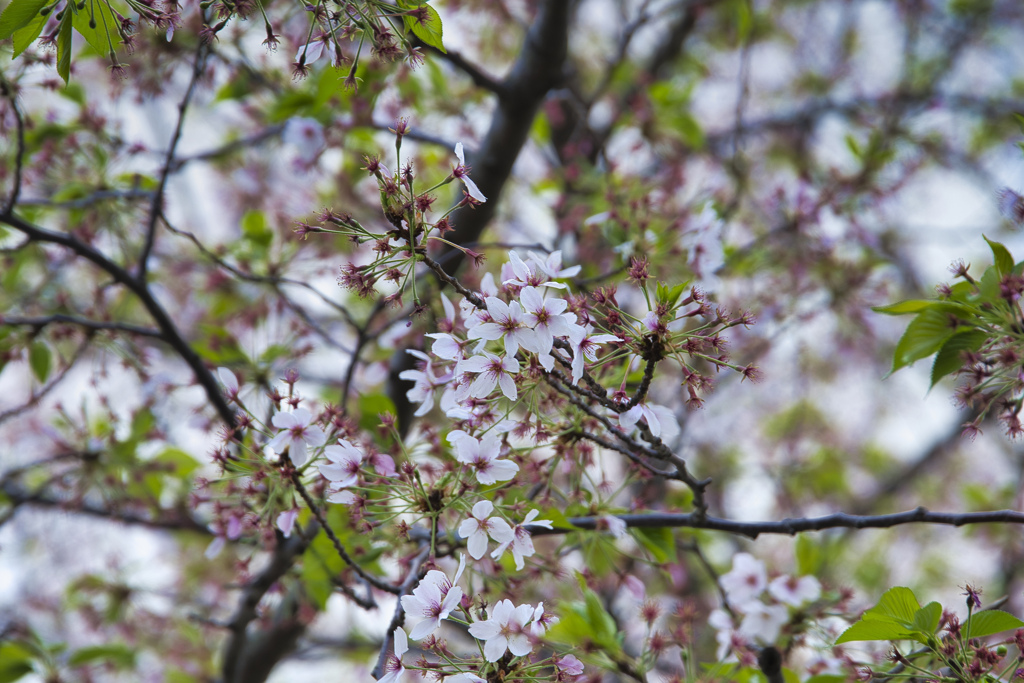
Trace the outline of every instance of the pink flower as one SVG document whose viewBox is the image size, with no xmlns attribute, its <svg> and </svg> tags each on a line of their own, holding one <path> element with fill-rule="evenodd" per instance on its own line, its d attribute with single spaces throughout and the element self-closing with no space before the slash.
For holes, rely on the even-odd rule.
<svg viewBox="0 0 1024 683">
<path fill-rule="evenodd" d="M 583 327 L 578 325 L 572 325 L 570 333 L 570 340 L 574 355 L 572 363 L 572 382 L 575 386 L 583 375 L 584 365 L 584 358 L 595 361 L 599 344 L 619 340 L 615 335 L 607 334 L 595 334 L 590 326 Z"/>
<path fill-rule="evenodd" d="M 505 599 L 496 604 L 492 610 L 489 619 L 471 624 L 469 628 L 470 635 L 484 642 L 484 657 L 489 662 L 497 662 L 508 650 L 515 656 L 525 656 L 531 652 L 532 646 L 525 627 L 533 615 L 533 608 L 529 605 L 514 606 L 510 600 Z"/>
<path fill-rule="evenodd" d="M 285 511 L 279 514 L 276 519 L 276 526 L 281 531 L 285 538 L 289 538 L 292 532 L 299 511 L 296 507 L 292 509 Z"/>
<path fill-rule="evenodd" d="M 641 403 L 628 410 L 619 414 L 619 424 L 627 433 L 631 431 L 642 416 L 643 417 L 651 433 L 655 436 L 666 440 L 670 440 L 679 434 L 680 429 L 674 414 L 671 410 L 663 406 L 652 404 Z"/>
<path fill-rule="evenodd" d="M 302 467 L 307 461 L 307 445 L 316 448 L 324 445 L 326 441 L 326 435 L 320 427 L 312 424 L 312 416 L 308 410 L 301 408 L 296 408 L 292 413 L 279 412 L 273 416 L 272 424 L 281 430 L 268 445 L 276 452 L 281 454 L 285 449 L 289 449 L 289 455 L 292 462 L 296 467 Z"/>
<path fill-rule="evenodd" d="M 556 659 L 556 665 L 559 670 L 564 673 L 571 676 L 577 676 L 582 675 L 584 668 L 583 663 L 573 655 L 566 655 Z"/>
<path fill-rule="evenodd" d="M 489 536 L 499 543 L 511 541 L 513 537 L 513 530 L 505 520 L 497 517 L 488 517 L 493 510 L 493 504 L 486 500 L 481 500 L 475 504 L 472 510 L 472 516 L 461 523 L 458 529 L 459 535 L 467 540 L 467 548 L 470 556 L 478 560 L 486 553 Z"/>
<path fill-rule="evenodd" d="M 232 371 L 224 367 L 218 367 L 217 374 L 219 379 L 227 391 L 227 398 L 232 401 L 237 401 L 239 389 L 239 384 L 236 377 Z"/>
<path fill-rule="evenodd" d="M 340 445 L 330 445 L 325 447 L 324 452 L 328 462 L 319 464 L 318 468 L 322 476 L 332 482 L 332 491 L 338 491 L 357 483 L 363 459 L 363 454 L 350 443 L 344 440 L 339 440 Z"/>
</svg>

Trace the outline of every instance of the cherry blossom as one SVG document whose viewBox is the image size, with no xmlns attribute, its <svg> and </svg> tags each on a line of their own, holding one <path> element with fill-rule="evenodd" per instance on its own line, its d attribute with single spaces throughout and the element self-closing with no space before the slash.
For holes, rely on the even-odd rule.
<svg viewBox="0 0 1024 683">
<path fill-rule="evenodd" d="M 401 603 L 407 615 L 414 618 L 418 616 L 423 618 L 409 634 L 412 639 L 419 640 L 433 633 L 448 616 L 452 610 L 458 607 L 463 595 L 462 589 L 454 585 L 459 579 L 465 567 L 465 556 L 461 556 L 459 568 L 453 580 L 449 580 L 446 574 L 438 570 L 432 570 L 427 573 L 410 595 L 406 595 L 401 598 Z"/>
<path fill-rule="evenodd" d="M 768 591 L 774 598 L 780 602 L 793 607 L 798 607 L 817 600 L 821 595 L 821 586 L 818 580 L 813 576 L 793 577 L 783 575 L 770 582 L 768 586 Z"/>
<path fill-rule="evenodd" d="M 487 683 L 485 679 L 468 672 L 463 672 L 444 678 L 445 683 Z"/>
<path fill-rule="evenodd" d="M 781 628 L 789 619 L 788 608 L 784 605 L 766 605 L 758 601 L 754 601 L 746 604 L 746 613 L 737 632 L 744 639 L 764 645 L 774 643 L 778 638 Z"/>
<path fill-rule="evenodd" d="M 468 173 L 469 169 L 466 167 L 463 146 L 461 142 L 456 144 L 454 151 L 459 161 L 459 165 L 453 169 L 453 175 L 461 180 L 465 186 L 468 194 L 478 202 L 484 203 L 488 200 L 479 189 L 473 180 L 469 178 Z"/>
<path fill-rule="evenodd" d="M 484 657 L 489 662 L 497 662 L 508 650 L 515 656 L 525 656 L 531 652 L 532 646 L 525 627 L 533 617 L 534 608 L 527 604 L 516 606 L 506 598 L 493 606 L 489 619 L 471 624 L 469 628 L 470 635 L 484 642 Z"/>
<path fill-rule="evenodd" d="M 232 371 L 224 367 L 218 367 L 217 374 L 219 379 L 227 391 L 227 399 L 237 402 L 239 389 L 239 384 L 235 375 Z"/>
<path fill-rule="evenodd" d="M 558 622 L 558 618 L 554 615 L 545 611 L 543 602 L 540 602 L 534 610 L 530 624 L 528 629 L 531 636 L 538 638 L 542 637 L 551 626 Z"/>
<path fill-rule="evenodd" d="M 577 325 L 572 325 L 570 332 L 570 338 L 574 356 L 572 363 L 572 382 L 575 386 L 583 375 L 584 365 L 584 358 L 595 361 L 599 343 L 600 344 L 619 340 L 615 335 L 607 334 L 596 334 L 591 326 L 584 327 Z"/>
<path fill-rule="evenodd" d="M 494 507 L 490 501 L 482 500 L 475 504 L 472 510 L 472 516 L 461 523 L 458 529 L 459 535 L 466 539 L 468 552 L 475 559 L 481 559 L 486 552 L 489 537 L 500 543 L 511 541 L 514 535 L 511 526 L 503 519 L 496 517 L 489 517 Z"/>
<path fill-rule="evenodd" d="M 527 263 L 514 251 L 510 251 L 508 265 L 511 269 L 514 277 L 504 279 L 502 284 L 521 287 L 530 286 L 544 286 L 562 289 L 567 289 L 566 285 L 562 283 L 549 281 L 548 275 L 538 267 L 534 267 Z"/>
<path fill-rule="evenodd" d="M 528 252 L 530 259 L 546 274 L 552 279 L 565 278 L 569 278 L 573 277 L 579 273 L 581 269 L 581 265 L 576 265 L 563 269 L 562 266 L 562 257 L 561 250 L 557 250 L 544 257 L 532 251 Z"/>
<path fill-rule="evenodd" d="M 545 369 L 550 371 L 555 360 L 549 355 L 552 348 L 554 337 L 568 337 L 576 320 L 575 314 L 564 312 L 568 304 L 564 299 L 554 297 L 545 299 L 538 288 L 527 286 L 520 291 L 520 298 L 525 314 L 523 318 L 524 323 L 533 331 L 537 339 L 538 348 L 534 349 L 540 356 L 543 366 L 546 356 L 552 366 L 545 365 Z"/>
<path fill-rule="evenodd" d="M 729 602 L 734 608 L 746 612 L 746 606 L 756 600 L 763 592 L 767 585 L 767 575 L 765 565 L 748 553 L 739 553 L 733 557 L 733 569 L 720 577 L 719 584 L 725 592 Z"/>
<path fill-rule="evenodd" d="M 500 459 L 500 443 L 495 435 L 489 434 L 481 440 L 465 434 L 451 433 L 447 439 L 456 446 L 457 454 L 457 460 L 472 467 L 475 471 L 478 482 L 485 485 L 491 485 L 499 481 L 507 481 L 513 478 L 519 470 L 519 466 L 514 462 Z"/>
<path fill-rule="evenodd" d="M 570 676 L 581 676 L 584 670 L 584 665 L 578 658 L 571 654 L 560 657 L 556 660 L 556 667 L 562 672 Z"/>
<path fill-rule="evenodd" d="M 408 650 L 408 637 L 403 628 L 399 627 L 394 630 L 394 653 L 389 655 L 386 659 L 384 666 L 385 674 L 378 681 L 378 683 L 398 683 L 406 670 L 402 661 L 402 657 Z"/>
<path fill-rule="evenodd" d="M 339 440 L 339 445 L 329 445 L 324 448 L 324 454 L 329 462 L 319 464 L 318 468 L 321 474 L 332 483 L 331 487 L 334 492 L 351 486 L 358 481 L 359 473 L 363 460 L 363 454 L 350 443 L 344 440 Z"/>
<path fill-rule="evenodd" d="M 307 446 L 315 448 L 325 445 L 326 435 L 319 426 L 312 424 L 312 416 L 308 410 L 301 408 L 297 408 L 292 413 L 280 412 L 274 415 L 271 423 L 281 431 L 267 444 L 277 453 L 281 455 L 287 447 L 292 463 L 297 467 L 302 467 L 307 461 Z"/>
<path fill-rule="evenodd" d="M 671 440 L 679 434 L 680 428 L 674 414 L 669 408 L 655 404 L 639 403 L 618 416 L 620 425 L 627 433 L 633 429 L 642 416 L 652 434 L 665 440 Z"/>
<path fill-rule="evenodd" d="M 430 359 L 426 354 L 411 348 L 408 353 L 427 362 L 422 370 L 405 370 L 398 375 L 402 379 L 414 382 L 414 387 L 408 390 L 406 395 L 410 402 L 421 404 L 414 414 L 417 418 L 426 414 L 432 409 L 434 402 L 434 392 L 435 388 L 443 386 L 452 379 L 450 374 L 435 375 Z"/>
<path fill-rule="evenodd" d="M 484 398 L 491 394 L 496 386 L 500 386 L 502 392 L 509 400 L 517 400 L 517 389 L 512 375 L 518 373 L 520 369 L 518 361 L 510 356 L 500 357 L 485 351 L 480 354 L 459 362 L 456 372 L 465 372 L 478 373 L 477 378 L 473 380 L 469 390 L 469 395 L 474 398 Z"/>
<path fill-rule="evenodd" d="M 497 560 L 508 548 L 512 551 L 517 570 L 522 570 L 525 565 L 524 558 L 535 554 L 535 550 L 530 533 L 526 527 L 531 526 L 542 526 L 549 529 L 553 528 L 552 522 L 548 520 L 538 520 L 534 521 L 539 514 L 538 510 L 531 510 L 521 524 L 517 524 L 513 529 L 514 535 L 512 540 L 501 544 L 490 556 Z"/>
<path fill-rule="evenodd" d="M 276 519 L 276 526 L 282 533 L 285 538 L 289 538 L 293 530 L 299 511 L 297 508 L 294 508 L 280 513 Z"/>
<path fill-rule="evenodd" d="M 496 297 L 487 297 L 485 304 L 491 320 L 477 325 L 468 331 L 468 339 L 476 339 L 493 340 L 504 339 L 505 352 L 510 356 L 514 356 L 518 351 L 520 345 L 529 351 L 538 352 L 542 349 L 534 329 L 527 328 L 522 307 L 518 302 L 514 301 L 508 304 Z"/>
</svg>

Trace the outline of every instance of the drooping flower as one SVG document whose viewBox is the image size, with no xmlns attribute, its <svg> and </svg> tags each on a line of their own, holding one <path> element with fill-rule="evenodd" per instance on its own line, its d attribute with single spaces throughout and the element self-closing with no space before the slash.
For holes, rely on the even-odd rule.
<svg viewBox="0 0 1024 683">
<path fill-rule="evenodd" d="M 223 367 L 218 367 L 217 374 L 219 379 L 227 391 L 227 397 L 229 400 L 236 401 L 238 397 L 239 385 L 235 374 L 227 368 Z"/>
<path fill-rule="evenodd" d="M 484 657 L 489 662 L 497 662 L 508 650 L 515 656 L 524 656 L 530 653 L 532 646 L 525 627 L 533 616 L 534 608 L 529 605 L 516 606 L 506 598 L 493 606 L 489 619 L 473 623 L 469 628 L 470 635 L 484 641 Z"/>
<path fill-rule="evenodd" d="M 742 612 L 746 611 L 745 607 L 756 600 L 763 592 L 767 585 L 767 572 L 764 564 L 748 553 L 739 553 L 733 557 L 733 567 L 731 571 L 721 576 L 719 582 L 726 595 L 729 602 L 734 608 Z"/>
<path fill-rule="evenodd" d="M 487 199 L 479 189 L 473 180 L 468 175 L 469 169 L 465 164 L 465 158 L 462 142 L 456 144 L 454 151 L 459 161 L 459 165 L 453 169 L 453 175 L 461 180 L 465 186 L 468 193 L 472 198 L 481 203 L 485 203 Z"/>
<path fill-rule="evenodd" d="M 628 410 L 619 414 L 619 425 L 628 433 L 633 429 L 642 416 L 645 421 L 652 435 L 669 441 L 679 434 L 680 429 L 675 415 L 669 408 L 655 404 L 639 403 Z"/>
<path fill-rule="evenodd" d="M 471 517 L 463 521 L 458 528 L 459 535 L 466 539 L 468 552 L 475 559 L 481 559 L 486 552 L 489 537 L 500 543 L 510 541 L 513 537 L 513 531 L 510 525 L 503 519 L 496 517 L 488 517 L 493 510 L 493 504 L 486 500 L 481 500 L 474 505 Z"/>
<path fill-rule="evenodd" d="M 609 334 L 596 334 L 590 326 L 571 325 L 570 340 L 573 351 L 572 370 L 572 382 L 575 386 L 583 374 L 585 358 L 594 362 L 597 358 L 596 354 L 600 344 L 608 342 L 617 341 L 619 337 Z"/>
<path fill-rule="evenodd" d="M 433 633 L 448 616 L 452 610 L 458 607 L 463 595 L 462 589 L 454 585 L 459 579 L 465 567 L 465 557 L 461 556 L 460 565 L 455 577 L 451 580 L 440 570 L 432 570 L 427 573 L 410 595 L 406 595 L 401 598 L 401 603 L 407 615 L 414 618 L 421 616 L 422 620 L 411 630 L 410 637 L 415 640 L 419 640 Z"/>
<path fill-rule="evenodd" d="M 296 408 L 292 413 L 279 412 L 272 417 L 272 424 L 281 430 L 268 445 L 276 452 L 280 454 L 288 447 L 291 461 L 297 467 L 303 466 L 308 460 L 307 446 L 315 448 L 323 446 L 326 441 L 326 433 L 318 426 L 312 423 L 312 416 L 308 410 L 301 408 Z"/>
<path fill-rule="evenodd" d="M 554 527 L 550 520 L 535 520 L 539 514 L 539 510 L 531 510 L 521 524 L 517 524 L 513 529 L 514 536 L 511 541 L 503 543 L 491 554 L 491 558 L 498 559 L 508 548 L 512 551 L 517 570 L 522 570 L 525 565 L 524 558 L 535 554 L 535 550 L 530 533 L 526 526 L 540 526 L 550 529 Z"/>
</svg>

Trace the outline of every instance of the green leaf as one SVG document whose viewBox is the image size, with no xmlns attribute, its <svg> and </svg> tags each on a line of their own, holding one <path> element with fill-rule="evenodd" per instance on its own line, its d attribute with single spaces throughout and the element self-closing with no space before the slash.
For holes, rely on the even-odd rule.
<svg viewBox="0 0 1024 683">
<path fill-rule="evenodd" d="M 935 358 L 932 369 L 930 389 L 932 388 L 944 377 L 959 370 L 964 364 L 961 354 L 964 350 L 977 351 L 989 337 L 985 332 L 970 328 L 959 330 L 944 343 Z"/>
<path fill-rule="evenodd" d="M 19 643 L 12 642 L 0 643 L 0 683 L 10 683 L 18 680 L 28 674 L 33 672 L 33 658 L 31 652 Z"/>
<path fill-rule="evenodd" d="M 636 538 L 654 557 L 658 564 L 677 561 L 677 557 L 675 541 L 672 531 L 668 528 L 661 527 L 657 528 L 640 527 L 633 529 L 633 534 Z"/>
<path fill-rule="evenodd" d="M 65 14 L 61 20 L 56 41 L 56 50 L 57 54 L 56 65 L 57 71 L 66 84 L 69 80 L 71 59 L 72 39 L 72 18 L 69 12 L 65 9 Z"/>
<path fill-rule="evenodd" d="M 37 14 L 35 18 L 23 27 L 14 32 L 13 37 L 13 57 L 16 58 L 24 52 L 39 36 L 47 22 L 48 16 Z"/>
<path fill-rule="evenodd" d="M 49 348 L 44 342 L 36 340 L 30 345 L 29 352 L 29 364 L 32 371 L 35 376 L 40 383 L 45 383 L 49 376 L 52 363 L 52 356 Z"/>
<path fill-rule="evenodd" d="M 884 306 L 872 307 L 872 311 L 879 313 L 890 315 L 903 315 L 913 313 L 917 313 L 941 302 L 934 300 L 924 300 L 916 299 L 914 300 L 905 300 Z"/>
<path fill-rule="evenodd" d="M 12 0 L 0 15 L 0 41 L 9 38 L 17 31 L 29 25 L 39 16 L 39 12 L 46 4 L 48 0 Z"/>
<path fill-rule="evenodd" d="M 908 587 L 893 587 L 883 595 L 876 606 L 866 611 L 862 618 L 866 620 L 881 620 L 894 621 L 908 627 L 914 622 L 915 615 L 921 607 L 913 592 Z"/>
<path fill-rule="evenodd" d="M 913 628 L 918 631 L 928 634 L 934 633 L 937 628 L 942 612 L 942 607 L 938 602 L 932 601 L 915 613 L 913 621 Z"/>
<path fill-rule="evenodd" d="M 83 36 L 91 48 L 101 57 L 107 58 L 116 51 L 117 47 L 120 43 L 120 37 L 117 30 L 119 23 L 111 11 L 110 0 L 86 0 L 85 8 L 79 11 L 74 3 L 66 5 L 73 14 L 73 25 L 77 32 Z M 126 15 L 130 13 L 126 10 L 120 13 Z"/>
<path fill-rule="evenodd" d="M 699 150 L 703 148 L 705 143 L 705 135 L 697 119 L 690 113 L 686 111 L 679 111 L 673 122 L 675 128 L 682 138 L 682 140 L 695 150 Z"/>
<path fill-rule="evenodd" d="M 795 550 L 797 562 L 798 572 L 800 576 L 817 574 L 821 567 L 823 559 L 822 547 L 807 534 L 802 534 L 797 537 Z"/>
<path fill-rule="evenodd" d="M 437 49 L 443 53 L 446 53 L 442 40 L 443 36 L 443 28 L 440 16 L 429 4 L 402 3 L 411 10 L 414 6 L 418 12 L 424 13 L 423 18 L 415 17 L 405 14 L 403 18 L 406 28 L 426 44 Z"/>
<path fill-rule="evenodd" d="M 72 667 L 101 662 L 110 664 L 119 669 L 129 669 L 135 667 L 135 650 L 123 644 L 112 644 L 86 647 L 77 650 L 71 653 L 68 659 L 68 664 Z"/>
<path fill-rule="evenodd" d="M 913 637 L 913 633 L 908 629 L 895 622 L 878 620 L 863 620 L 854 624 L 844 631 L 834 644 L 838 645 L 846 642 L 861 641 L 884 641 L 908 639 Z"/>
<path fill-rule="evenodd" d="M 169 447 L 164 450 L 152 460 L 152 462 L 167 465 L 173 472 L 175 476 L 186 477 L 201 466 L 198 461 L 183 450 L 173 447 Z"/>
<path fill-rule="evenodd" d="M 991 241 L 983 235 L 984 239 L 989 245 L 993 253 L 995 261 L 995 265 L 1000 275 L 1004 276 L 1012 272 L 1014 267 L 1014 261 L 1012 256 L 1005 246 L 1000 243 Z"/>
<path fill-rule="evenodd" d="M 245 213 L 241 220 L 241 227 L 244 238 L 264 248 L 269 246 L 273 238 L 273 231 L 267 226 L 265 216 L 262 211 L 250 210 Z"/>
<path fill-rule="evenodd" d="M 920 359 L 935 354 L 956 331 L 954 320 L 958 313 L 962 314 L 965 307 L 958 304 L 943 302 L 934 304 L 920 313 L 911 321 L 896 347 L 892 373 Z"/>
<path fill-rule="evenodd" d="M 1006 612 L 998 610 L 985 610 L 972 615 L 963 626 L 964 635 L 973 638 L 978 638 L 1010 630 L 1024 627 L 1024 621 Z"/>
</svg>

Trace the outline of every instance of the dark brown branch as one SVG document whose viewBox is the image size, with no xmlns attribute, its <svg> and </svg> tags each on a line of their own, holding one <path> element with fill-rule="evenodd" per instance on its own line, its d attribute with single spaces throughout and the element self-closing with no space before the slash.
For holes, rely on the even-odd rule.
<svg viewBox="0 0 1024 683">
<path fill-rule="evenodd" d="M 174 157 L 182 133 L 186 113 L 197 85 L 205 69 L 206 59 L 209 53 L 206 41 L 199 40 L 191 78 L 185 94 L 178 106 L 178 116 L 176 126 L 169 143 L 157 188 L 153 197 L 145 233 L 145 240 L 139 259 L 136 276 L 141 282 L 145 282 L 147 274 L 147 264 L 155 242 L 157 224 L 162 212 L 162 206 L 167 183 L 172 172 Z"/>
<path fill-rule="evenodd" d="M 0 75 L 0 95 L 8 99 L 15 119 L 17 133 L 16 138 L 15 166 L 13 173 L 13 185 L 3 209 L 3 213 L 9 213 L 18 202 L 21 189 L 25 151 L 25 129 L 24 118 L 18 103 L 13 87 L 1 73 Z"/>
<path fill-rule="evenodd" d="M 707 516 L 700 516 L 695 513 L 662 513 L 615 515 L 630 528 L 690 528 L 714 530 L 745 536 L 754 539 L 763 534 L 794 535 L 799 533 L 837 528 L 865 529 L 870 528 L 884 529 L 907 524 L 926 524 L 960 526 L 975 524 L 1015 524 L 1024 525 L 1024 512 L 1009 510 L 978 512 L 932 512 L 923 507 L 903 512 L 881 515 L 855 515 L 839 513 L 813 518 L 787 518 L 779 521 L 745 522 Z M 532 535 L 566 534 L 578 529 L 595 530 L 600 523 L 600 517 L 576 517 L 567 520 L 577 529 L 536 527 L 530 530 Z"/>
<path fill-rule="evenodd" d="M 396 604 L 395 611 L 386 631 L 384 639 L 377 662 L 371 673 L 375 680 L 381 678 L 383 674 L 388 652 L 392 645 L 394 632 L 404 621 L 405 612 L 401 602 L 401 597 L 408 594 L 413 590 L 414 584 L 418 583 L 426 573 L 423 564 L 429 555 L 430 550 L 429 543 L 426 543 L 424 548 L 420 552 L 412 561 L 408 574 L 399 586 L 399 599 Z"/>
<path fill-rule="evenodd" d="M 64 323 L 92 330 L 108 330 L 119 331 L 135 335 L 162 339 L 163 335 L 158 329 L 148 328 L 126 323 L 93 320 L 64 314 L 54 314 L 54 315 L 34 317 L 4 316 L 0 315 L 0 325 L 28 326 L 40 329 L 52 324 Z"/>
<path fill-rule="evenodd" d="M 170 316 L 149 290 L 145 283 L 136 278 L 123 267 L 112 261 L 100 252 L 69 234 L 43 229 L 12 213 L 0 214 L 0 222 L 8 225 L 36 241 L 56 244 L 66 248 L 102 269 L 117 282 L 125 286 L 136 295 L 152 317 L 161 331 L 164 341 L 171 346 L 191 369 L 220 417 L 229 427 L 234 428 L 236 424 L 234 412 L 227 402 L 217 381 L 198 355 L 185 340 Z"/>
<path fill-rule="evenodd" d="M 500 98 L 506 96 L 506 88 L 504 84 L 469 61 L 460 53 L 456 51 L 443 52 L 431 46 L 427 46 L 418 41 L 417 42 L 438 58 L 447 62 L 468 76 L 475 86 L 496 94 Z"/>
</svg>

